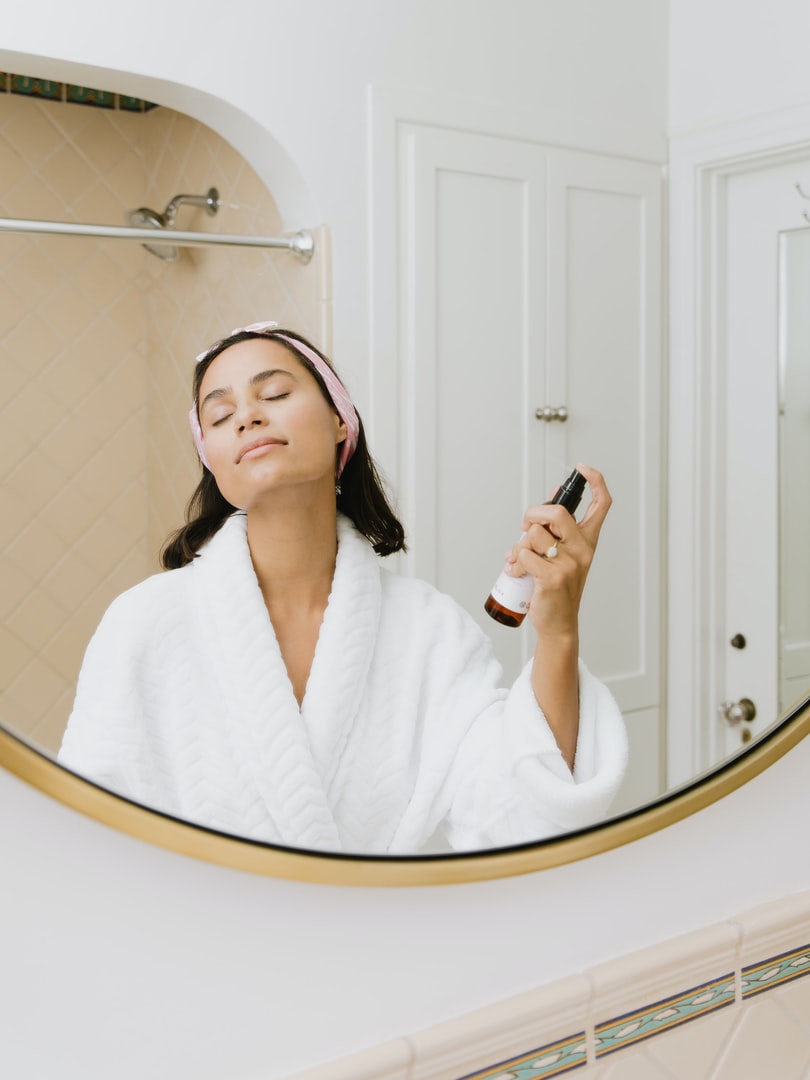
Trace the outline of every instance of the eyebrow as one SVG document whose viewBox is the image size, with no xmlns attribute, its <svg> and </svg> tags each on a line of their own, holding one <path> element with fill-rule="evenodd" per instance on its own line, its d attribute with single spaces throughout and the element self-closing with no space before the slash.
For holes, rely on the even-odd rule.
<svg viewBox="0 0 810 1080">
<path fill-rule="evenodd" d="M 286 375 L 295 378 L 294 373 L 286 369 L 277 368 L 263 371 L 252 376 L 249 381 L 250 386 L 256 386 L 279 374 Z M 200 403 L 199 407 L 200 413 L 208 402 L 224 397 L 233 392 L 232 387 L 228 386 L 222 388 L 218 388 L 208 393 Z"/>
</svg>

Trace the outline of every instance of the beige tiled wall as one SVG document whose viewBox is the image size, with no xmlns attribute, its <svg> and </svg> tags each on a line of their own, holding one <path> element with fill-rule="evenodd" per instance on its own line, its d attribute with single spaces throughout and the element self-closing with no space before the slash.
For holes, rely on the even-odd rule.
<svg viewBox="0 0 810 1080">
<path fill-rule="evenodd" d="M 116 594 L 157 569 L 157 554 L 166 533 L 181 523 L 184 504 L 196 481 L 197 466 L 185 423 L 194 355 L 235 325 L 271 317 L 330 347 L 327 230 L 319 229 L 314 260 L 306 267 L 288 253 L 237 249 L 182 249 L 175 263 L 163 262 L 133 243 L 0 234 L 0 719 L 49 750 L 59 746 L 84 648 L 105 607 Z M 280 225 L 274 201 L 251 167 L 220 137 L 189 117 L 161 108 L 139 115 L 0 94 L 0 216 L 126 225 L 126 211 L 146 204 L 161 212 L 172 195 L 219 189 L 223 206 L 214 218 L 199 208 L 181 207 L 178 228 L 275 236 Z"/>
<path fill-rule="evenodd" d="M 330 347 L 328 304 L 324 302 L 321 269 L 326 258 L 325 230 L 317 230 L 315 259 L 306 266 L 289 253 L 241 249 L 184 249 L 174 263 L 149 257 L 147 269 L 152 284 L 147 292 L 148 357 L 150 550 L 157 551 L 168 533 L 180 523 L 178 513 L 197 481 L 198 467 L 185 425 L 176 422 L 189 411 L 192 359 L 208 345 L 235 327 L 270 318 L 299 330 L 326 349 Z M 221 207 L 212 218 L 204 208 L 183 206 L 178 210 L 178 227 L 233 234 L 278 236 L 282 225 L 274 202 L 254 171 L 230 145 L 187 116 L 159 108 L 143 117 L 145 158 L 154 163 L 149 176 L 147 205 L 162 209 L 175 193 L 203 194 L 212 186 L 220 192 Z"/>
<path fill-rule="evenodd" d="M 293 1080 L 545 1080 L 571 1074 L 583 1080 L 807 1080 L 810 1075 L 810 893 L 802 893 L 769 903 L 723 922 L 614 960 L 491 1006 L 296 1075 Z"/>
</svg>

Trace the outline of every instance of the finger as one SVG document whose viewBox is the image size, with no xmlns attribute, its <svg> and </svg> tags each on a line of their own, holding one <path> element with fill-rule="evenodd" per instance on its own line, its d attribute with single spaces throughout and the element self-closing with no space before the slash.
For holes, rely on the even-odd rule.
<svg viewBox="0 0 810 1080">
<path fill-rule="evenodd" d="M 536 537 L 542 541 L 548 538 L 550 543 L 557 541 L 571 544 L 576 547 L 578 543 L 582 538 L 575 520 L 565 508 L 559 505 L 547 504 L 528 508 L 525 513 L 523 521 L 523 528 L 526 536 L 531 536 L 533 530 L 542 529 L 543 533 L 535 533 Z M 545 547 L 534 545 L 536 550 L 542 552 Z"/>
<path fill-rule="evenodd" d="M 583 518 L 579 525 L 580 530 L 595 547 L 597 541 L 606 517 L 612 503 L 612 499 L 603 476 L 599 471 L 581 463 L 577 463 L 576 468 L 586 478 L 591 496 L 591 501 Z"/>
<path fill-rule="evenodd" d="M 561 536 L 556 535 L 554 529 L 543 523 L 529 523 L 529 527 L 522 538 L 518 546 L 519 550 L 528 550 L 540 555 L 546 555 L 549 549 L 554 548 L 562 542 Z"/>
<path fill-rule="evenodd" d="M 592 550 L 588 544 L 580 538 L 569 544 L 541 526 L 533 526 L 518 548 L 516 561 L 513 569 L 514 573 L 529 573 L 536 577 L 541 577 L 555 573 L 555 568 L 565 567 L 570 570 L 572 563 L 576 566 L 587 566 L 590 562 Z"/>
</svg>

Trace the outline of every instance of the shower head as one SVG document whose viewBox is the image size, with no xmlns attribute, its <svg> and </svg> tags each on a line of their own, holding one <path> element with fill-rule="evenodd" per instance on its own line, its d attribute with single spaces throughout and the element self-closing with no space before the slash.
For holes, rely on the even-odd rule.
<svg viewBox="0 0 810 1080">
<path fill-rule="evenodd" d="M 143 207 L 129 212 L 128 219 L 131 225 L 135 227 L 157 229 L 173 229 L 178 208 L 182 205 L 192 205 L 204 207 L 211 217 L 217 213 L 220 203 L 218 190 L 212 186 L 205 195 L 199 196 L 183 194 L 173 196 L 162 214 L 147 207 Z M 174 261 L 178 254 L 178 247 L 168 244 L 152 244 L 146 243 L 142 246 L 151 253 L 166 261 Z"/>
<path fill-rule="evenodd" d="M 128 219 L 130 224 L 134 227 L 156 229 L 162 229 L 168 227 L 164 215 L 146 207 L 142 207 L 129 212 Z M 178 247 L 168 244 L 156 244 L 144 243 L 143 247 L 152 254 L 165 261 L 175 261 L 178 255 Z"/>
</svg>

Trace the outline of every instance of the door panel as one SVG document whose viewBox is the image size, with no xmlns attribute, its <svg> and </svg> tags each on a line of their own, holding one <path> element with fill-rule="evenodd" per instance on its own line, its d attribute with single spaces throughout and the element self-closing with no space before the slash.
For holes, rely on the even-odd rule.
<svg viewBox="0 0 810 1080">
<path fill-rule="evenodd" d="M 629 788 L 637 798 L 652 798 L 661 789 L 660 553 L 660 279 L 660 170 L 654 166 L 413 123 L 397 122 L 397 240 L 398 394 L 390 427 L 399 431 L 396 484 L 412 547 L 403 570 L 431 580 L 458 599 L 489 633 L 510 681 L 534 649 L 532 628 L 507 629 L 487 618 L 482 605 L 501 567 L 504 551 L 517 537 L 524 507 L 547 499 L 576 461 L 583 460 L 604 470 L 616 500 L 589 581 L 581 622 L 583 655 L 590 668 L 609 684 L 624 712 L 633 717 Z M 568 406 L 568 421 L 535 419 L 541 406 Z"/>
<path fill-rule="evenodd" d="M 808 685 L 801 655 L 806 656 L 807 612 L 793 618 L 795 596 L 807 597 L 807 536 L 799 519 L 807 514 L 807 475 L 794 463 L 799 482 L 783 494 L 788 501 L 780 531 L 780 350 L 784 366 L 787 343 L 796 344 L 786 322 L 790 297 L 783 245 L 802 223 L 801 206 L 794 187 L 798 174 L 808 174 L 809 166 L 792 163 L 731 175 L 726 184 L 724 379 L 718 393 L 724 404 L 718 438 L 723 451 L 717 469 L 718 504 L 723 512 L 718 521 L 717 609 L 715 691 L 717 705 L 747 698 L 756 705 L 755 720 L 729 725 L 718 712 L 714 718 L 710 750 L 710 762 L 738 750 L 742 741 L 761 732 L 788 703 L 789 690 L 779 687 L 780 651 L 786 676 L 797 675 L 796 684 Z M 793 331 L 799 332 L 806 301 L 795 303 L 801 277 L 793 282 Z M 787 393 L 800 393 L 801 376 L 798 381 L 782 388 L 782 407 Z M 780 561 L 783 581 L 783 612 L 780 620 Z M 792 636 L 792 640 L 782 640 L 780 621 Z"/>
<path fill-rule="evenodd" d="M 585 154 L 561 151 L 551 159 L 549 169 L 550 344 L 547 377 L 549 398 L 568 403 L 569 421 L 549 431 L 550 455 L 559 474 L 570 461 L 583 460 L 603 470 L 614 499 L 588 583 L 582 611 L 582 652 L 599 676 L 607 681 L 625 710 L 648 708 L 660 702 L 660 565 L 661 445 L 660 402 L 661 336 L 660 287 L 660 175 L 656 168 Z"/>
<path fill-rule="evenodd" d="M 400 217 L 402 348 L 400 412 L 404 443 L 400 450 L 402 506 L 413 538 L 409 570 L 455 596 L 494 638 L 508 678 L 513 679 L 529 655 L 527 634 L 498 626 L 483 611 L 483 604 L 502 565 L 504 551 L 518 538 L 523 508 L 545 491 L 543 432 L 531 420 L 529 406 L 544 383 L 544 218 L 545 156 L 540 148 L 460 133 L 417 128 L 402 132 L 400 170 L 403 196 Z"/>
</svg>

